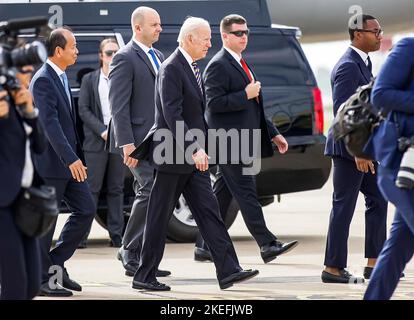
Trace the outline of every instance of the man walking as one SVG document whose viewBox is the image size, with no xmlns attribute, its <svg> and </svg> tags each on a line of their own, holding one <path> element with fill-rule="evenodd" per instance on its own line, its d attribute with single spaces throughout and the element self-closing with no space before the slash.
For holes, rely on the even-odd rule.
<svg viewBox="0 0 414 320">
<path fill-rule="evenodd" d="M 178 37 L 179 47 L 161 66 L 156 82 L 156 108 L 155 123 L 144 143 L 139 149 L 153 140 L 152 161 L 156 168 L 156 175 L 149 202 L 140 264 L 133 281 L 133 288 L 156 291 L 168 291 L 170 287 L 157 281 L 156 271 L 164 252 L 168 222 L 179 196 L 183 193 L 202 235 L 210 247 L 220 288 L 225 289 L 237 282 L 244 281 L 258 275 L 258 270 L 241 270 L 233 245 L 224 224 L 218 213 L 218 204 L 212 190 L 208 169 L 208 156 L 205 151 L 207 128 L 204 118 L 205 103 L 204 88 L 196 61 L 205 57 L 211 45 L 211 30 L 208 22 L 200 18 L 191 17 L 184 22 Z M 162 142 L 157 137 L 164 132 L 169 143 Z M 159 150 L 166 146 L 165 152 Z"/>
<path fill-rule="evenodd" d="M 123 237 L 123 244 L 118 253 L 118 259 L 122 262 L 127 276 L 133 276 L 138 267 L 145 223 L 146 214 L 150 191 L 153 184 L 154 168 L 146 161 L 141 161 L 137 168 L 137 161 L 129 156 L 142 141 L 154 123 L 154 88 L 155 78 L 161 63 L 164 59 L 163 54 L 151 46 L 158 41 L 159 35 L 162 30 L 159 14 L 153 9 L 148 7 L 139 7 L 131 14 L 131 24 L 133 32 L 133 38 L 127 45 L 120 49 L 114 57 L 110 68 L 109 79 L 110 84 L 109 97 L 112 118 L 109 131 L 110 132 L 109 143 L 110 151 L 121 153 L 124 159 L 124 164 L 128 166 L 134 177 L 134 184 L 135 198 L 132 208 L 130 218 Z M 159 270 L 158 276 L 168 276 L 171 272 Z"/>
<path fill-rule="evenodd" d="M 330 283 L 360 283 L 365 279 L 353 277 L 346 269 L 347 261 L 349 228 L 354 212 L 359 192 L 364 193 L 366 206 L 365 217 L 366 224 L 365 241 L 365 257 L 369 259 L 364 270 L 364 278 L 369 279 L 377 258 L 386 238 L 386 223 L 387 203 L 382 196 L 377 186 L 376 171 L 376 162 L 352 157 L 347 151 L 343 141 L 335 142 L 330 128 L 326 144 L 325 155 L 332 157 L 333 165 L 333 206 L 331 211 L 324 263 L 325 267 L 321 277 L 323 282 Z M 355 18 L 354 25 L 349 27 L 351 45 L 340 59 L 332 71 L 331 80 L 335 116 L 342 103 L 346 101 L 356 90 L 359 86 L 367 84 L 372 77 L 372 64 L 367 53 L 379 50 L 382 37 L 382 31 L 377 19 L 369 15 L 360 15 Z"/>
<path fill-rule="evenodd" d="M 223 48 L 213 57 L 206 68 L 204 75 L 207 102 L 206 117 L 209 127 L 213 129 L 236 130 L 241 137 L 241 131 L 248 130 L 249 134 L 247 141 L 242 141 L 238 149 L 244 151 L 243 144 L 254 150 L 257 145 L 261 145 L 261 154 L 254 155 L 254 157 L 271 157 L 273 153 L 271 141 L 275 143 L 281 153 L 285 153 L 288 148 L 288 143 L 271 122 L 265 118 L 263 106 L 263 99 L 260 88 L 260 83 L 251 68 L 242 57 L 242 53 L 247 47 L 249 31 L 246 20 L 241 16 L 233 14 L 223 18 L 220 24 L 220 30 L 223 44 Z M 260 248 L 261 257 L 266 264 L 278 256 L 291 250 L 297 245 L 298 241 L 283 243 L 276 238 L 267 228 L 260 203 L 257 196 L 255 176 L 244 172 L 252 163 L 247 163 L 243 153 L 233 153 L 231 149 L 223 150 L 219 145 L 219 169 L 233 197 L 237 200 L 244 220 L 249 231 L 254 237 Z M 207 246 L 199 237 L 196 244 L 195 253 L 195 261 L 211 260 L 211 256 Z M 261 141 L 253 135 L 255 130 L 260 130 Z M 226 212 L 221 212 L 224 222 Z"/>
<path fill-rule="evenodd" d="M 74 104 L 65 70 L 76 62 L 78 51 L 76 45 L 76 40 L 72 32 L 66 28 L 58 28 L 51 33 L 47 41 L 48 60 L 33 78 L 30 89 L 33 95 L 35 105 L 39 110 L 40 119 L 44 127 L 49 144 L 45 152 L 35 156 L 35 165 L 41 177 L 45 180 L 45 184 L 55 186 L 58 204 L 64 200 L 72 213 L 67 220 L 54 249 L 50 251 L 55 226 L 40 240 L 42 259 L 42 283 L 40 291 L 40 295 L 56 297 L 69 296 L 73 293 L 68 290 L 82 291 L 81 285 L 70 279 L 64 264 L 73 254 L 92 224 L 96 208 L 87 181 L 87 173 L 80 140 L 76 131 L 76 116 L 74 108 Z M 62 275 L 59 283 L 49 285 L 49 270 L 57 275 Z"/>
</svg>

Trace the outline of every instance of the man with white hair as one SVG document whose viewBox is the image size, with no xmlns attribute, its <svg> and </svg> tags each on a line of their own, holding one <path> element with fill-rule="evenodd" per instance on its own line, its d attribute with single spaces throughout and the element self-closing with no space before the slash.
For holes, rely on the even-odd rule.
<svg viewBox="0 0 414 320">
<path fill-rule="evenodd" d="M 179 46 L 171 56 L 162 64 L 157 76 L 155 99 L 156 105 L 155 124 L 137 151 L 145 150 L 147 144 L 152 144 L 153 152 L 149 152 L 151 160 L 156 168 L 156 175 L 149 202 L 140 265 L 134 277 L 133 288 L 155 291 L 169 291 L 170 287 L 157 281 L 156 271 L 164 253 L 167 226 L 175 205 L 182 192 L 191 210 L 202 235 L 210 248 L 221 290 L 226 289 L 236 283 L 252 278 L 258 274 L 258 270 L 242 270 L 232 243 L 225 226 L 218 213 L 218 204 L 212 190 L 208 169 L 209 158 L 204 149 L 206 144 L 207 126 L 204 120 L 205 101 L 204 88 L 196 61 L 205 57 L 211 45 L 211 30 L 208 22 L 200 18 L 190 17 L 183 23 L 178 38 Z M 156 151 L 164 142 L 157 138 L 161 131 L 172 134 L 172 149 L 175 154 L 164 156 L 171 161 L 160 161 Z M 180 138 L 179 130 L 184 131 L 185 140 Z M 186 154 L 190 156 L 184 161 Z M 140 158 L 145 156 L 143 151 Z"/>
<path fill-rule="evenodd" d="M 164 59 L 163 54 L 151 46 L 158 41 L 159 35 L 162 30 L 160 16 L 154 9 L 142 6 L 135 9 L 131 16 L 131 24 L 133 32 L 133 38 L 127 45 L 120 49 L 114 57 L 110 67 L 109 80 L 109 97 L 112 119 L 109 125 L 109 146 L 110 152 L 119 153 L 123 156 L 124 164 L 128 166 L 134 177 L 134 186 L 135 198 L 128 223 L 123 238 L 123 245 L 118 252 L 118 258 L 124 267 L 126 276 L 133 276 L 138 267 L 139 263 L 142 239 L 145 225 L 145 220 L 150 191 L 153 183 L 154 170 L 147 161 L 141 161 L 137 168 L 137 161 L 129 156 L 134 149 L 135 145 L 139 145 L 147 134 L 154 122 L 154 88 L 155 78 L 161 63 Z M 168 276 L 171 272 L 159 270 L 156 276 Z"/>
</svg>

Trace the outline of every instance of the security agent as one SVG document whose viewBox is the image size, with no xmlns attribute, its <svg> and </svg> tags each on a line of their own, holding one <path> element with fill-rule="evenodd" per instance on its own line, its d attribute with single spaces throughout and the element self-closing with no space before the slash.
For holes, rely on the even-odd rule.
<svg viewBox="0 0 414 320">
<path fill-rule="evenodd" d="M 38 110 L 33 107 L 32 98 L 27 88 L 28 84 L 26 80 L 30 77 L 33 68 L 29 65 L 21 69 L 26 74 L 20 73 L 16 76 L 21 81 L 21 89 L 8 94 L 5 90 L 0 90 L 0 221 L 0 274 L 1 292 L 0 296 L 1 300 L 33 299 L 37 294 L 40 287 L 41 269 L 39 245 L 37 238 L 30 238 L 22 234 L 14 221 L 14 207 L 16 200 L 22 189 L 39 184 L 41 181 L 36 172 L 32 160 L 32 153 L 40 153 L 46 148 L 46 140 L 40 123 L 38 119 Z"/>
</svg>

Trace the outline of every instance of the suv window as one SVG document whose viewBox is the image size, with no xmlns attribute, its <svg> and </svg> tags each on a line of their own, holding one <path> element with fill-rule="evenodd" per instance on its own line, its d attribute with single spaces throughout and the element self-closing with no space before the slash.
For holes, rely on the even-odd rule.
<svg viewBox="0 0 414 320">
<path fill-rule="evenodd" d="M 246 59 L 250 64 L 254 65 L 255 72 L 260 76 L 260 80 L 263 86 L 284 86 L 307 85 L 313 84 L 312 77 L 310 77 L 309 67 L 306 63 L 295 38 L 293 36 L 261 34 L 253 34 L 249 39 L 249 43 L 246 52 Z M 270 41 L 273 46 L 268 46 Z"/>
</svg>

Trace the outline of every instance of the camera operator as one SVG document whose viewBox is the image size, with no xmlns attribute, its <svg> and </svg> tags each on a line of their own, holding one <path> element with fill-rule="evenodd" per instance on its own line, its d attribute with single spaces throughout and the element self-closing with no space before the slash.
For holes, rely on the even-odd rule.
<svg viewBox="0 0 414 320">
<path fill-rule="evenodd" d="M 0 266 L 1 300 L 33 299 L 39 291 L 41 275 L 39 246 L 37 238 L 31 238 L 24 235 L 18 228 L 14 220 L 14 205 L 23 188 L 27 188 L 40 182 L 39 178 L 35 172 L 31 156 L 32 152 L 41 153 L 46 145 L 46 140 L 38 118 L 38 110 L 34 108 L 32 99 L 28 86 L 33 68 L 32 66 L 21 67 L 21 72 L 16 74 L 16 78 L 20 83 L 20 89 L 7 91 L 0 89 L 0 219 Z"/>
</svg>

